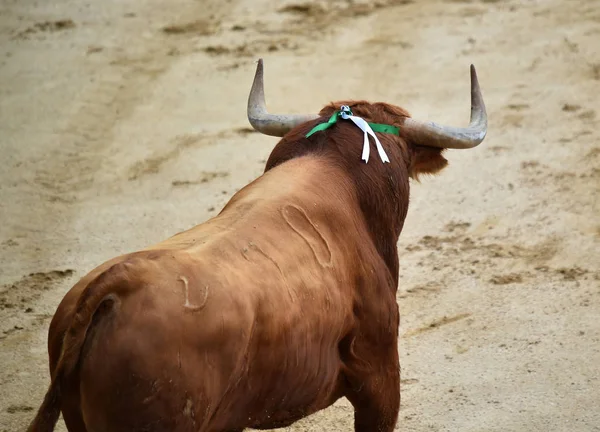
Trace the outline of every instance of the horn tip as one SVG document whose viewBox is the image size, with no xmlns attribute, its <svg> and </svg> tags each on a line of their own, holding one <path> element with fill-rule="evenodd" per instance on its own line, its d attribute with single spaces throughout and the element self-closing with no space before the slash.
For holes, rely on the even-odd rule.
<svg viewBox="0 0 600 432">
<path fill-rule="evenodd" d="M 480 92 L 480 87 L 478 78 L 476 70 L 474 65 L 472 63 L 470 66 L 471 90 L 472 94 L 479 94 Z M 483 101 L 480 102 L 483 103 Z"/>
<path fill-rule="evenodd" d="M 477 79 L 477 72 L 475 67 L 474 64 L 471 64 L 470 66 L 470 70 L 471 76 L 472 78 Z"/>
</svg>

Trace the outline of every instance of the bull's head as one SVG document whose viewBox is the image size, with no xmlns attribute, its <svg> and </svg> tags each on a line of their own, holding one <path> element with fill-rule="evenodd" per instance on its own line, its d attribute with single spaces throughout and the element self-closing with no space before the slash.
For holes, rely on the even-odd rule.
<svg viewBox="0 0 600 432">
<path fill-rule="evenodd" d="M 483 141 L 487 132 L 487 116 L 476 73 L 475 67 L 471 64 L 471 114 L 469 127 L 461 128 L 441 125 L 433 122 L 425 122 L 416 120 L 407 116 L 401 116 L 393 122 L 400 126 L 404 137 L 413 144 L 428 147 L 432 147 L 444 149 L 466 149 L 474 147 Z M 255 130 L 267 135 L 282 137 L 295 127 L 303 123 L 317 119 L 319 115 L 270 114 L 266 109 L 263 80 L 263 60 L 259 59 L 257 68 L 248 102 L 247 112 L 249 121 Z"/>
</svg>

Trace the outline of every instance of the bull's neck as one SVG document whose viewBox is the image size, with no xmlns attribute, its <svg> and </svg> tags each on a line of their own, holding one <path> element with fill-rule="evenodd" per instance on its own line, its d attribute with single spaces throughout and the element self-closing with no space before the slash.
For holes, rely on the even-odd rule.
<svg viewBox="0 0 600 432">
<path fill-rule="evenodd" d="M 363 182 L 359 179 L 354 178 L 355 186 L 358 191 L 358 196 L 359 204 L 366 223 L 366 227 L 376 248 L 386 264 L 394 281 L 395 288 L 398 284 L 399 262 L 397 244 L 403 226 L 408 204 L 408 198 L 405 206 L 397 202 L 398 194 L 387 194 L 383 192 L 386 189 L 378 186 L 375 191 L 366 188 Z"/>
</svg>

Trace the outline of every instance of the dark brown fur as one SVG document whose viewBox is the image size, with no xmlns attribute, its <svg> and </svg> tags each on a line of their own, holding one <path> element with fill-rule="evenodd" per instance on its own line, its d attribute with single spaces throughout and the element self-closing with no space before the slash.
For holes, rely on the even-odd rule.
<svg viewBox="0 0 600 432">
<path fill-rule="evenodd" d="M 286 426 L 347 396 L 355 408 L 355 431 L 393 431 L 400 403 L 397 343 L 399 316 L 395 296 L 398 280 L 398 256 L 396 246 L 409 206 L 409 177 L 440 171 L 447 163 L 441 150 L 415 146 L 401 136 L 377 134 L 391 161 L 384 165 L 373 148 L 368 164 L 361 161 L 362 132 L 349 122 L 341 121 L 333 127 L 305 139 L 305 134 L 342 104 L 350 105 L 354 113 L 370 121 L 400 126 L 408 113 L 396 106 L 344 100 L 323 108 L 321 119 L 298 127 L 281 140 L 270 155 L 263 175 L 237 193 L 216 218 L 150 248 L 107 261 L 80 280 L 66 295 L 53 318 L 49 332 L 49 351 L 52 382 L 44 401 L 28 431 L 52 431 L 61 410 L 70 432 L 131 431 L 223 431 Z"/>
</svg>

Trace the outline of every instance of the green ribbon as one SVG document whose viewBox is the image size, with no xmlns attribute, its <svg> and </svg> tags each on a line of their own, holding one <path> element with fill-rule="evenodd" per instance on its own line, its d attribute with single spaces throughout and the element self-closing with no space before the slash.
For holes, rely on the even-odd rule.
<svg viewBox="0 0 600 432">
<path fill-rule="evenodd" d="M 329 122 L 319 124 L 316 126 L 308 133 L 306 135 L 307 138 L 314 134 L 314 133 L 325 130 L 332 126 L 336 123 L 340 113 L 339 111 L 335 111 L 328 121 Z"/>
<path fill-rule="evenodd" d="M 306 135 L 307 138 L 317 132 L 325 130 L 329 128 L 335 124 L 341 116 L 341 112 L 338 110 L 336 110 L 326 123 L 321 123 L 316 126 L 312 129 Z M 391 125 L 385 124 L 372 123 L 368 122 L 368 124 L 374 132 L 394 134 L 395 135 L 399 135 L 399 128 Z M 351 111 L 346 114 L 352 115 Z"/>
</svg>

